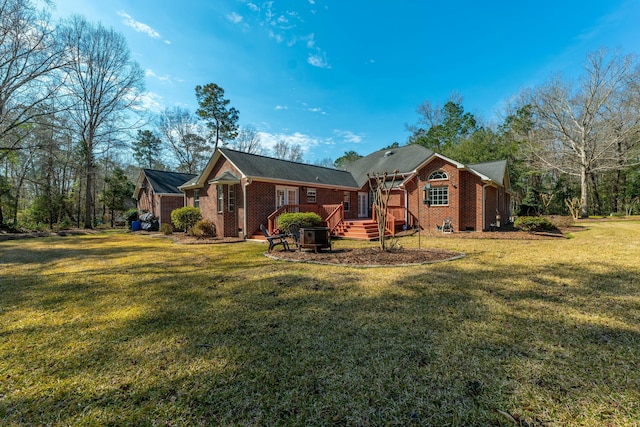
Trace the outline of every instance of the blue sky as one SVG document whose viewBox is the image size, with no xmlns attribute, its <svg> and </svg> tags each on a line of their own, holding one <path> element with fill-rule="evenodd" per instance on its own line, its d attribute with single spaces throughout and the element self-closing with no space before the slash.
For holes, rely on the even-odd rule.
<svg viewBox="0 0 640 427">
<path fill-rule="evenodd" d="M 255 126 L 267 148 L 280 139 L 303 146 L 305 162 L 338 157 L 350 149 L 364 155 L 397 141 L 403 145 L 409 135 L 404 125 L 417 122 L 416 107 L 427 99 L 433 104 L 443 104 L 454 91 L 462 96 L 464 108 L 487 122 L 499 116 L 507 100 L 524 88 L 538 85 L 558 71 L 570 77 L 578 75 L 588 53 L 603 46 L 629 53 L 640 53 L 640 0 L 460 1 L 296 0 L 284 1 L 236 0 L 184 1 L 166 0 L 55 0 L 56 16 L 65 17 L 77 13 L 121 32 L 126 38 L 135 60 L 146 70 L 146 107 L 155 112 L 178 105 L 196 111 L 195 86 L 215 82 L 225 90 L 225 95 L 240 112 L 240 124 Z"/>
</svg>

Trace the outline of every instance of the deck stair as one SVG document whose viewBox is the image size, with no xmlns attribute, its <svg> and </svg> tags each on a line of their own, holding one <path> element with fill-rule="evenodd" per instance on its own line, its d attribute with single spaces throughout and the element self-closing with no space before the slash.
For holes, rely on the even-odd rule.
<svg viewBox="0 0 640 427">
<path fill-rule="evenodd" d="M 360 240 L 373 240 L 378 239 L 379 235 L 376 221 L 370 220 L 344 220 L 335 231 L 334 235 L 347 239 Z"/>
</svg>

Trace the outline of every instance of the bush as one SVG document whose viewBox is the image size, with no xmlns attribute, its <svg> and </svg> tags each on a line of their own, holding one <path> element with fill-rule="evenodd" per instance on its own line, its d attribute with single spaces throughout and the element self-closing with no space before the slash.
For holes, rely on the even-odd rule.
<svg viewBox="0 0 640 427">
<path fill-rule="evenodd" d="M 181 230 L 188 231 L 199 222 L 202 218 L 201 209 L 189 206 L 185 206 L 185 207 L 173 210 L 171 213 L 171 219 L 176 228 Z"/>
<path fill-rule="evenodd" d="M 165 223 L 160 226 L 160 230 L 162 234 L 167 235 L 171 235 L 173 232 L 173 226 L 174 225 Z"/>
<path fill-rule="evenodd" d="M 551 224 L 557 228 L 564 228 L 572 226 L 574 224 L 575 220 L 570 216 L 551 215 L 549 216 L 545 216 L 545 217 Z"/>
<path fill-rule="evenodd" d="M 216 237 L 216 228 L 214 223 L 206 219 L 202 219 L 195 224 L 189 231 L 189 234 L 195 237 L 199 238 L 212 237 Z"/>
<path fill-rule="evenodd" d="M 73 224 L 72 220 L 68 217 L 70 216 L 64 216 L 60 221 L 58 224 L 58 228 L 61 230 L 66 230 L 72 228 Z"/>
<path fill-rule="evenodd" d="M 540 216 L 522 216 L 517 218 L 514 224 L 514 228 L 524 231 L 546 231 L 555 230 L 556 228 L 551 222 L 544 217 Z"/>
<path fill-rule="evenodd" d="M 278 228 L 282 231 L 288 230 L 290 224 L 294 223 L 298 224 L 301 228 L 308 227 L 314 227 L 322 225 L 322 218 L 317 214 L 313 212 L 304 212 L 302 213 L 286 213 L 279 216 L 278 221 Z"/>
<path fill-rule="evenodd" d="M 123 215 L 126 223 L 127 228 L 130 230 L 132 229 L 132 222 L 138 220 L 138 210 L 134 208 L 126 211 L 125 211 Z"/>
</svg>

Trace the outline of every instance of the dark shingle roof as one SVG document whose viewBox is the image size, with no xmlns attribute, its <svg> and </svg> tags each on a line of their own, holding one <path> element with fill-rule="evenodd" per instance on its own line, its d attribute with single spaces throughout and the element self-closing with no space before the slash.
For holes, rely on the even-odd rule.
<svg viewBox="0 0 640 427">
<path fill-rule="evenodd" d="M 237 151 L 226 148 L 219 148 L 220 152 L 240 170 L 245 176 L 257 178 L 262 178 L 280 181 L 288 181 L 302 183 L 307 183 L 311 185 L 323 185 L 343 187 L 359 188 L 352 176 L 349 172 L 325 167 L 294 162 Z"/>
<path fill-rule="evenodd" d="M 467 165 L 468 168 L 487 177 L 496 183 L 500 185 L 505 185 L 504 178 L 506 174 L 507 166 L 507 160 L 499 160 L 501 161 L 496 161 L 481 163 L 477 164 Z"/>
<path fill-rule="evenodd" d="M 169 194 L 173 193 L 182 195 L 182 193 L 177 187 L 184 184 L 188 181 L 197 177 L 197 175 L 191 174 L 147 169 L 143 169 L 144 173 L 149 181 L 153 189 L 156 194 Z"/>
<path fill-rule="evenodd" d="M 367 156 L 360 158 L 347 166 L 346 170 L 352 174 L 357 183 L 359 188 L 367 182 L 367 173 L 382 173 L 386 172 L 391 173 L 395 170 L 402 174 L 412 172 L 435 153 L 417 144 L 412 144 L 405 146 L 385 150 L 377 151 Z"/>
</svg>

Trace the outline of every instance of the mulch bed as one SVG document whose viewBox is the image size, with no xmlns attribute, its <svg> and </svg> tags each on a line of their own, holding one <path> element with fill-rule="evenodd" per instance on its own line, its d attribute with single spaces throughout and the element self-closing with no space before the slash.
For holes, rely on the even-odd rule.
<svg viewBox="0 0 640 427">
<path fill-rule="evenodd" d="M 268 257 L 279 260 L 325 264 L 332 264 L 365 267 L 382 266 L 397 266 L 432 263 L 457 259 L 463 257 L 464 253 L 457 252 L 440 249 L 428 249 L 422 250 L 400 249 L 387 252 L 382 251 L 378 248 L 356 248 L 352 249 L 343 249 L 327 251 L 319 251 L 317 254 L 312 251 L 274 251 L 270 253 L 265 253 Z"/>
</svg>

